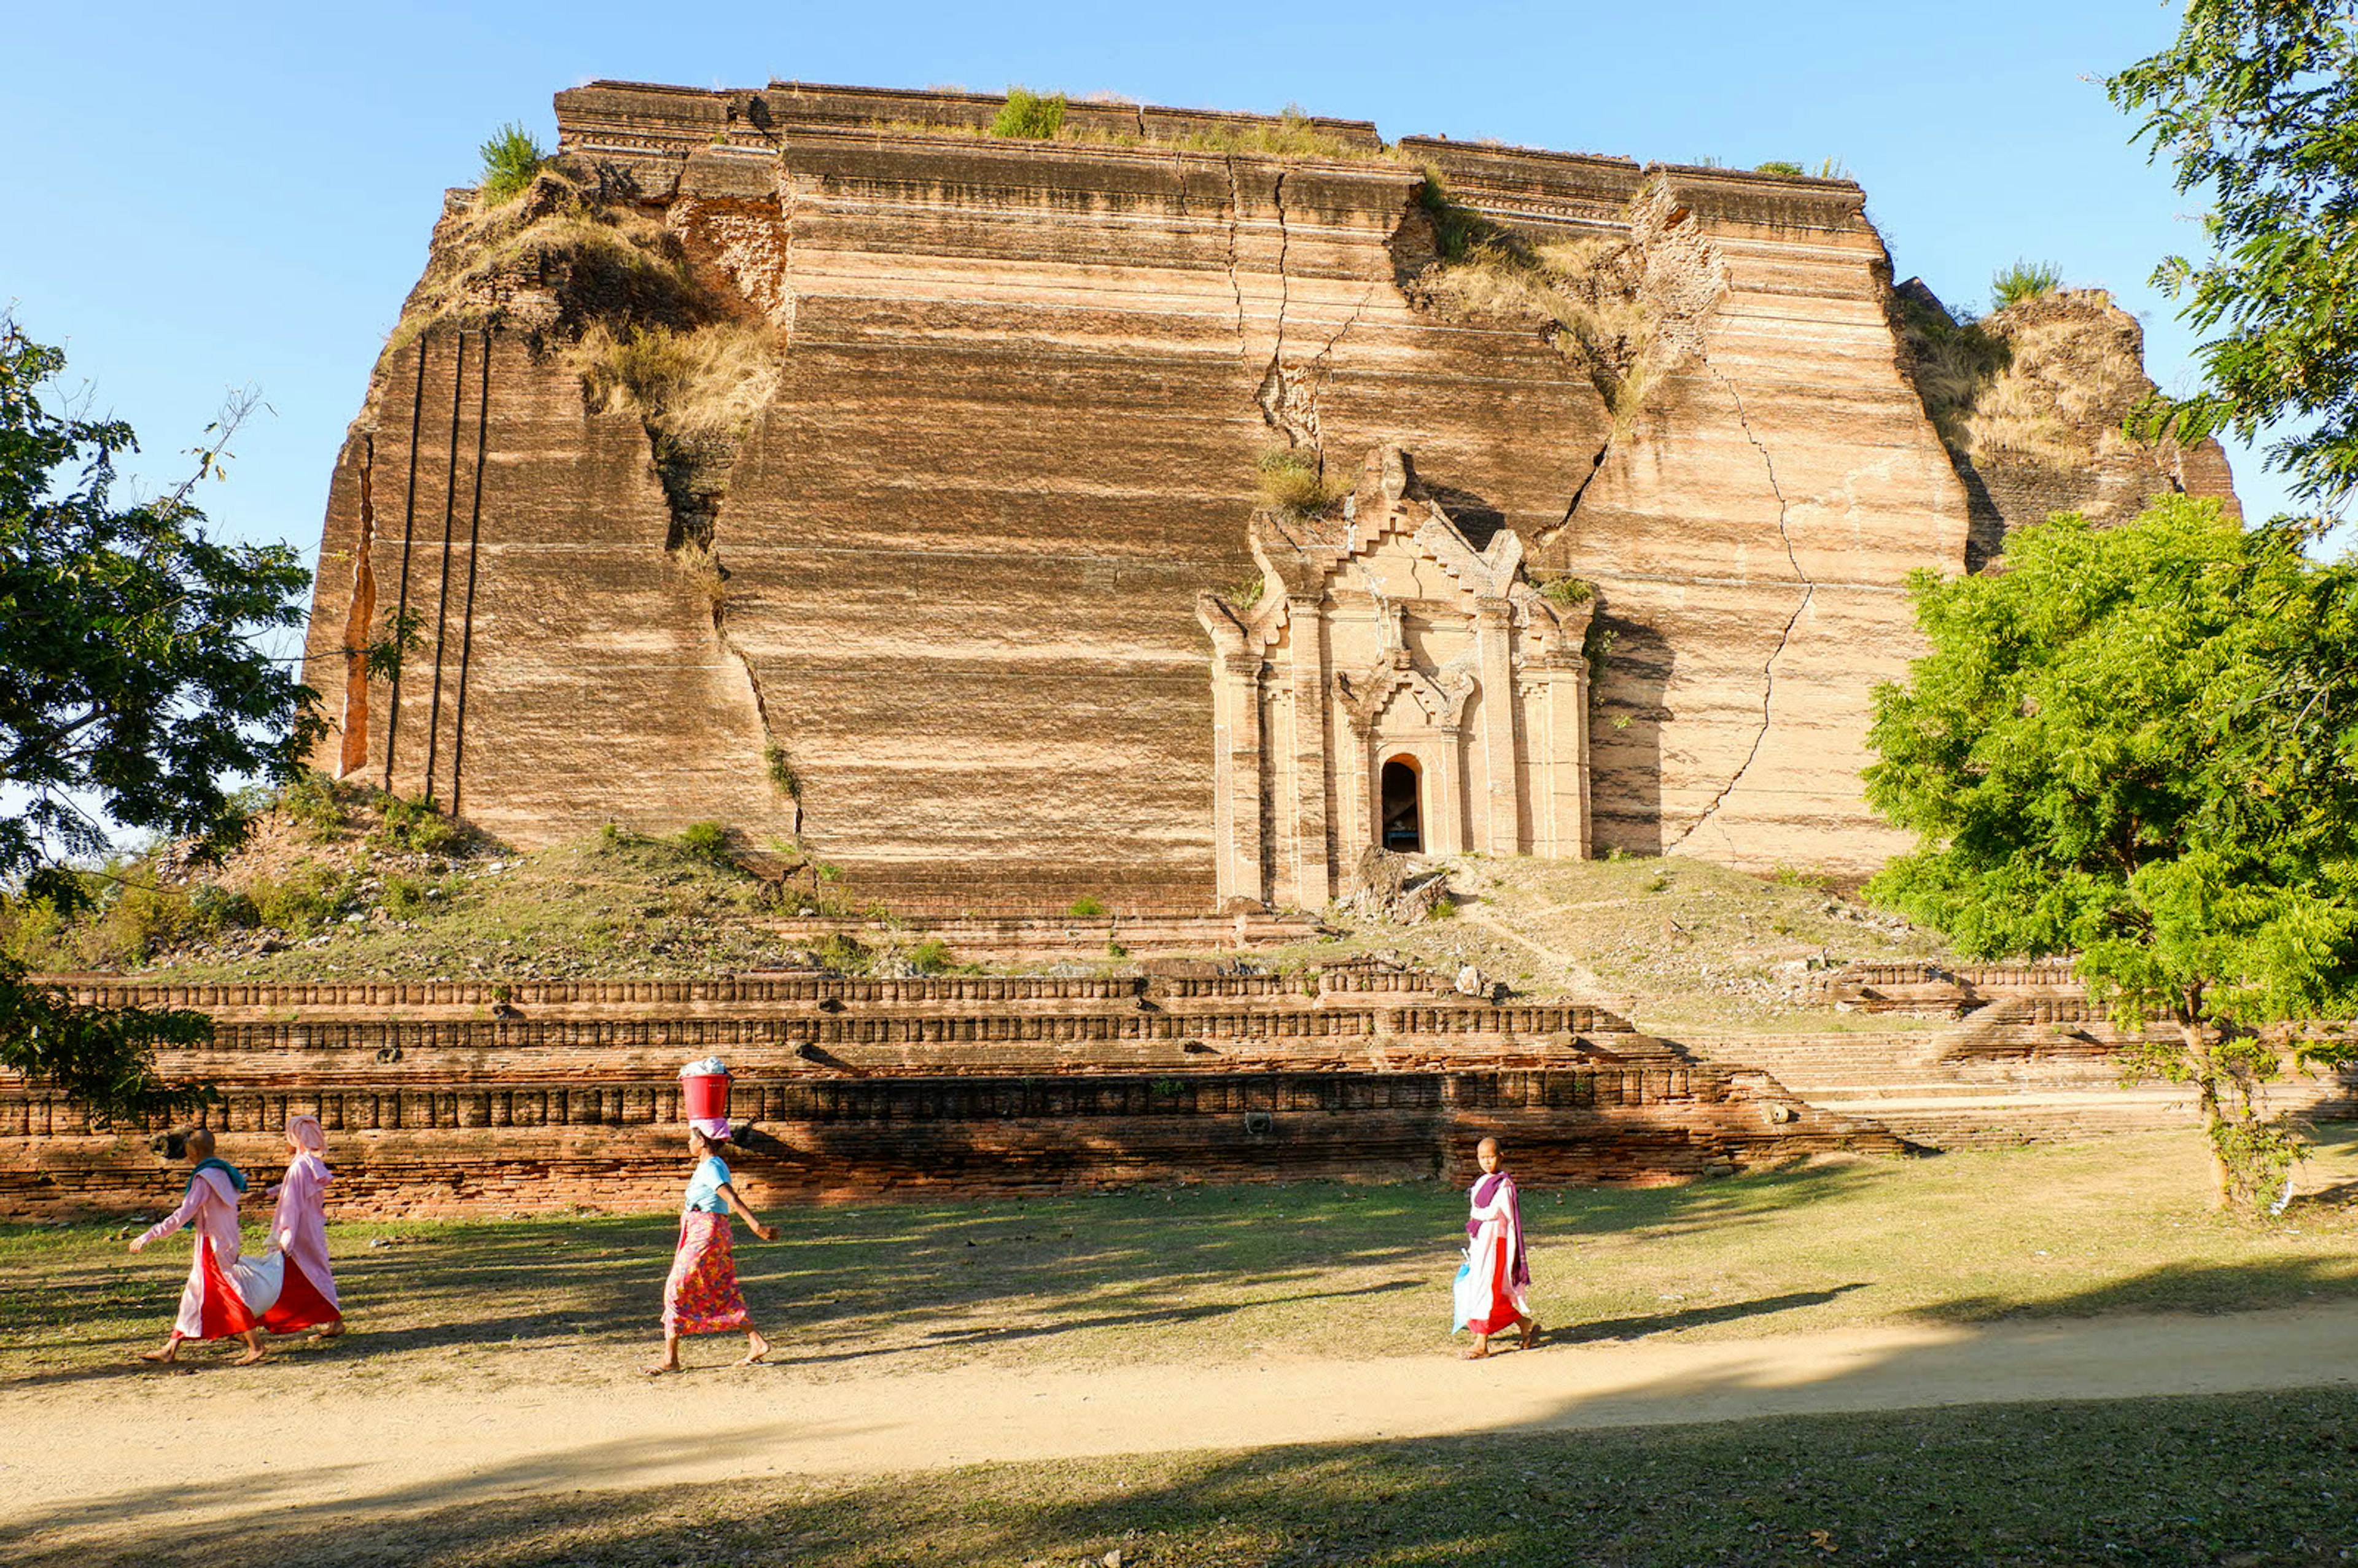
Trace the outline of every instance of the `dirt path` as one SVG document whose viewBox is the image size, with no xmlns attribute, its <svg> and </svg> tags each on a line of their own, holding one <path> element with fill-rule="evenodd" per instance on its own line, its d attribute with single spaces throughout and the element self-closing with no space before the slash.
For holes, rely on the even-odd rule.
<svg viewBox="0 0 2358 1568">
<path fill-rule="evenodd" d="M 462 1368 L 436 1381 L 323 1379 L 294 1360 L 239 1372 L 211 1357 L 187 1374 L 16 1385 L 0 1404 L 0 1544 L 38 1533 L 46 1547 L 103 1541 L 131 1516 L 142 1525 L 264 1520 L 300 1508 L 396 1519 L 406 1510 L 541 1492 L 625 1488 L 761 1475 L 858 1476 L 980 1462 L 1723 1420 L 1790 1413 L 2260 1390 L 2358 1380 L 2358 1303 L 2231 1315 L 2124 1316 L 1963 1328 L 1888 1328 L 1734 1341 L 1559 1344 L 1474 1365 L 1444 1357 L 1373 1361 L 1288 1359 L 1016 1373 L 987 1367 L 815 1379 L 794 1366 L 703 1369 L 664 1380 L 607 1379 L 494 1388 Z M 694 1344 L 708 1363 L 740 1342 Z"/>
</svg>

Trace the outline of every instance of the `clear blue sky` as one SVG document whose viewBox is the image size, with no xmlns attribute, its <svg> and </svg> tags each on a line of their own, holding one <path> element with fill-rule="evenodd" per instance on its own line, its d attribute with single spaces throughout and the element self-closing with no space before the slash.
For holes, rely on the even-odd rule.
<svg viewBox="0 0 2358 1568">
<path fill-rule="evenodd" d="M 130 419 L 146 442 L 139 474 L 168 481 L 229 386 L 255 384 L 272 406 L 239 444 L 231 480 L 203 499 L 225 534 L 315 546 L 331 461 L 379 346 L 419 267 L 444 187 L 472 182 L 478 143 L 511 118 L 553 144 L 552 92 L 600 76 L 697 85 L 759 85 L 773 77 L 859 84 L 1111 92 L 1152 103 L 1373 118 L 1387 137 L 1428 132 L 1667 160 L 1843 159 L 1863 183 L 1900 276 L 1919 274 L 1950 302 L 1984 306 L 1992 272 L 2020 256 L 2056 261 L 2069 284 L 2104 286 L 2147 325 L 2149 370 L 2166 386 L 2184 386 L 2191 338 L 2145 280 L 2160 255 L 2201 243 L 2184 201 L 2127 142 L 2131 127 L 2105 102 L 2100 79 L 2173 36 L 2180 9 L 2150 0 L 1996 0 L 1927 12 L 1887 5 L 1414 5 L 1202 0 L 1170 7 L 1098 5 L 71 5 L 27 2 L 12 8 L 0 117 L 0 297 L 38 339 L 64 343 L 98 410 Z M 2249 452 L 2232 450 L 2238 487 L 2255 516 L 2283 505 L 2281 486 Z"/>
</svg>

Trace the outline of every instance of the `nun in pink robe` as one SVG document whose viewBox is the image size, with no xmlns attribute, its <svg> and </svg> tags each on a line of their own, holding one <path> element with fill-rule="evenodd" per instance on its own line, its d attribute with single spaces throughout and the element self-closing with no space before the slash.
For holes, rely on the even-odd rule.
<svg viewBox="0 0 2358 1568">
<path fill-rule="evenodd" d="M 263 1312 L 273 1304 L 280 1285 L 279 1255 L 268 1250 L 258 1260 L 242 1260 L 238 1205 L 247 1183 L 243 1172 L 214 1155 L 211 1133 L 199 1129 L 188 1135 L 187 1151 L 194 1164 L 183 1200 L 175 1211 L 131 1243 L 133 1253 L 186 1227 L 193 1231 L 192 1263 L 167 1345 L 143 1357 L 165 1364 L 175 1360 L 180 1342 L 231 1337 L 243 1339 L 249 1349 L 241 1365 L 262 1359 L 262 1351 L 254 1332 Z"/>
<path fill-rule="evenodd" d="M 318 1326 L 325 1338 L 341 1333 L 341 1318 L 325 1233 L 324 1194 L 332 1178 L 324 1159 L 325 1144 L 322 1130 L 315 1116 L 300 1114 L 290 1117 L 286 1128 L 290 1160 L 279 1186 L 270 1236 L 284 1252 L 284 1277 L 278 1296 L 259 1322 L 274 1334 L 288 1334 Z"/>
</svg>

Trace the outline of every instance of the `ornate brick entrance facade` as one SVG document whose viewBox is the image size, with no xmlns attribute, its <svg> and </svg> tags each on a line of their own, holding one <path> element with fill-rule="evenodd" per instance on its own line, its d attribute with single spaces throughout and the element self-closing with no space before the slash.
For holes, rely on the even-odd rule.
<svg viewBox="0 0 2358 1568">
<path fill-rule="evenodd" d="M 1588 852 L 1587 670 L 1582 649 L 1592 606 L 1576 593 L 1550 599 L 1524 577 L 1521 538 L 1500 527 L 1479 548 L 1418 479 L 1408 453 L 1389 446 L 1371 452 L 1357 488 L 1337 515 L 1313 518 L 1266 511 L 1254 517 L 1249 544 L 1261 575 L 1258 597 L 1199 594 L 1198 618 L 1214 643 L 1215 787 L 1218 889 L 1221 898 L 1316 908 L 1341 892 L 1362 849 L 1384 842 L 1386 768 L 1403 762 L 1414 770 L 1416 848 L 1433 854 L 1475 851 L 1584 859 Z"/>
</svg>

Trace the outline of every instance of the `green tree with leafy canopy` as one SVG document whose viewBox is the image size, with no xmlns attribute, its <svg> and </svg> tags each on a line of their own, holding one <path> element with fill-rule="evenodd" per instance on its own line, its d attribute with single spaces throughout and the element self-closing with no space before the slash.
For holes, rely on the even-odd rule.
<svg viewBox="0 0 2358 1568">
<path fill-rule="evenodd" d="M 208 431 L 188 479 L 153 499 L 120 501 L 117 461 L 137 447 L 129 426 L 59 412 L 62 352 L 27 337 L 12 316 L 0 315 L 0 885 L 9 896 L 70 906 L 91 896 L 70 864 L 105 850 L 111 825 L 224 843 L 243 830 L 232 787 L 239 777 L 291 778 L 320 730 L 312 694 L 256 637 L 303 624 L 310 575 L 291 546 L 224 545 L 211 538 L 191 494 L 199 481 L 221 475 L 226 445 L 252 402 L 238 399 Z M 98 1116 L 140 1118 L 185 1105 L 202 1092 L 161 1083 L 152 1069 L 154 1047 L 204 1039 L 211 1026 L 200 1014 L 80 1007 L 58 989 L 27 983 L 21 966 L 0 959 L 0 1065 L 51 1082 Z"/>
<path fill-rule="evenodd" d="M 1930 653 L 1875 693 L 1867 799 L 1920 842 L 1872 880 L 1869 897 L 1946 931 L 1972 957 L 2073 955 L 2094 1000 L 2129 1019 L 2168 1021 L 2169 1032 L 2130 1050 L 2130 1068 L 2191 1086 L 2204 1115 L 2222 1203 L 2251 1202 L 2279 1182 L 2303 1145 L 2299 1128 L 2266 1111 L 2264 1088 L 2290 1070 L 2342 1054 L 2300 1024 L 2358 1011 L 2358 684 L 2349 649 L 2358 635 L 2358 573 L 2309 560 L 2288 532 L 2241 529 L 2211 502 L 2171 496 L 2124 527 L 2101 530 L 2069 514 L 2011 534 L 2003 573 L 1949 579 L 1920 571 L 1911 589 Z"/>
<path fill-rule="evenodd" d="M 2170 159 L 2179 190 L 2208 195 L 2202 222 L 2210 254 L 2199 262 L 2173 254 L 2154 274 L 2157 286 L 2185 301 L 2181 315 L 2211 338 L 2197 351 L 2206 385 L 2184 399 L 2155 395 L 2131 418 L 2132 434 L 2196 440 L 2226 427 L 2249 441 L 2271 427 L 2289 429 L 2267 448 L 2268 464 L 2292 476 L 2294 494 L 2329 514 L 2340 514 L 2358 492 L 2358 338 L 2351 301 L 2358 298 L 2358 5 L 2318 0 L 2189 0 L 2180 33 L 2170 47 L 2116 73 L 2106 83 L 2115 104 L 2141 120 L 2137 135 L 2151 157 Z"/>
</svg>

